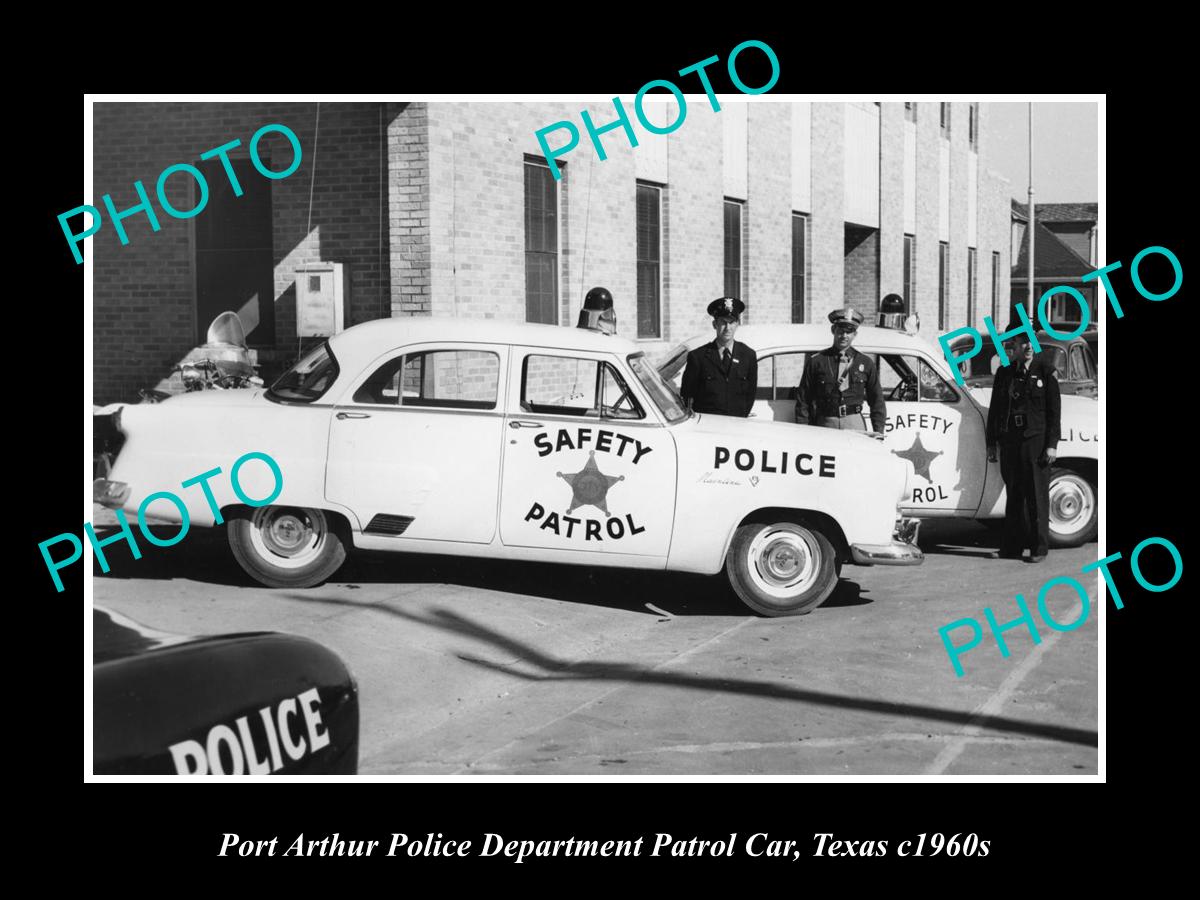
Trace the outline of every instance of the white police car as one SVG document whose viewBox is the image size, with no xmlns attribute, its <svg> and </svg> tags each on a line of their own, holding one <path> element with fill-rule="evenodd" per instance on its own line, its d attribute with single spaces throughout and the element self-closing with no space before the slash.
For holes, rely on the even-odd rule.
<svg viewBox="0 0 1200 900">
<path fill-rule="evenodd" d="M 795 615 L 817 607 L 834 589 L 842 563 L 907 565 L 924 558 L 912 542 L 916 523 L 898 520 L 909 464 L 864 435 L 691 413 L 632 341 L 586 329 L 434 318 L 371 321 L 331 337 L 266 389 L 188 393 L 157 404 L 124 406 L 117 425 L 126 438 L 107 479 L 97 479 L 96 498 L 133 513 L 160 490 L 181 495 L 193 526 L 226 521 L 233 554 L 248 573 L 266 586 L 307 587 L 333 575 L 350 547 L 714 574 L 725 567 L 737 595 L 765 615 Z M 237 476 L 243 498 L 271 503 L 257 508 L 240 500 L 227 476 L 198 482 L 195 476 L 251 452 L 268 455 L 280 467 L 281 487 L 268 465 L 246 464 Z M 181 517 L 173 503 L 157 503 L 153 515 Z"/>
<path fill-rule="evenodd" d="M 894 455 L 912 462 L 901 505 L 903 514 L 920 518 L 946 516 L 996 520 L 1004 517 L 1005 493 L 998 463 L 988 463 L 986 449 L 987 395 L 957 387 L 943 354 L 938 347 L 914 335 L 890 328 L 861 327 L 852 346 L 875 360 L 888 407 L 883 445 Z M 1073 546 L 1096 539 L 1098 524 L 1097 484 L 1099 445 L 1097 400 L 1086 397 L 1063 395 L 1059 455 L 1051 473 L 1049 530 L 1051 546 Z M 751 415 L 759 420 L 795 422 L 795 391 L 809 355 L 832 344 L 828 324 L 745 325 L 738 330 L 737 339 L 755 349 L 758 357 L 758 396 Z M 659 369 L 665 380 L 678 378 L 688 351 L 713 339 L 711 332 L 694 337 L 671 351 Z"/>
</svg>

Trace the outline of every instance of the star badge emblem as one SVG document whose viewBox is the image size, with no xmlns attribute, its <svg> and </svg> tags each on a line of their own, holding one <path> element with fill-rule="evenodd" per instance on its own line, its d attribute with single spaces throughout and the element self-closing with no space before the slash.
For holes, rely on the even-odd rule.
<svg viewBox="0 0 1200 900">
<path fill-rule="evenodd" d="M 912 462 L 916 474 L 924 478 L 927 482 L 932 483 L 930 475 L 930 465 L 933 460 L 942 455 L 943 451 L 932 452 L 923 447 L 919 432 L 915 438 L 913 445 L 907 450 L 902 451 L 892 450 L 893 454 Z"/>
<path fill-rule="evenodd" d="M 569 514 L 582 505 L 592 505 L 604 512 L 606 517 L 611 516 L 607 508 L 607 495 L 609 488 L 618 482 L 623 481 L 625 476 L 609 476 L 602 473 L 595 462 L 595 451 L 591 451 L 587 462 L 580 472 L 568 474 L 557 472 L 557 476 L 564 479 L 571 487 L 573 494 L 566 514 Z"/>
</svg>

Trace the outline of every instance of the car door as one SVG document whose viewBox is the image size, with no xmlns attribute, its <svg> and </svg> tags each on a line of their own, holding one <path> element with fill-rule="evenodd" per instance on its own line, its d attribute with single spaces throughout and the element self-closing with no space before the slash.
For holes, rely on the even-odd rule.
<svg viewBox="0 0 1200 900">
<path fill-rule="evenodd" d="M 883 352 L 874 354 L 887 407 L 884 445 L 896 455 L 913 463 L 902 504 L 907 513 L 917 515 L 938 512 L 949 514 L 974 514 L 979 507 L 988 473 L 985 436 L 986 423 L 981 409 L 941 376 L 929 362 L 919 355 Z"/>
<path fill-rule="evenodd" d="M 374 361 L 336 407 L 331 421 L 326 484 L 326 497 L 353 510 L 367 534 L 404 540 L 420 539 L 488 544 L 495 538 L 504 418 L 500 398 L 505 380 L 507 347 L 476 344 L 420 344 L 396 350 Z"/>
<path fill-rule="evenodd" d="M 677 464 L 674 440 L 631 372 L 601 353 L 514 346 L 504 430 L 504 461 L 501 491 L 500 534 L 504 545 L 521 548 L 630 555 L 665 559 L 669 551 L 674 514 Z"/>
</svg>

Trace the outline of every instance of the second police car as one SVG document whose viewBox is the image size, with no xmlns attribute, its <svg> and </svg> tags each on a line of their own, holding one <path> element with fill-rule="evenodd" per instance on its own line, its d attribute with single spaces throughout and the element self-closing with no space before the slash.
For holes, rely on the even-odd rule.
<svg viewBox="0 0 1200 900">
<path fill-rule="evenodd" d="M 942 352 L 924 339 L 894 328 L 860 327 L 853 347 L 875 359 L 888 410 L 882 445 L 892 454 L 912 463 L 901 504 L 903 515 L 921 518 L 958 517 L 1001 522 L 1005 511 L 1005 492 L 998 462 L 988 462 L 985 435 L 989 392 L 957 387 Z M 1059 454 L 1051 473 L 1049 522 L 1051 546 L 1072 546 L 1095 540 L 1098 528 L 1098 402 L 1090 397 L 1063 395 Z M 750 415 L 756 420 L 795 422 L 795 392 L 809 355 L 831 345 L 828 324 L 746 325 L 740 327 L 737 338 L 755 349 L 758 357 L 757 399 Z M 701 334 L 672 349 L 659 369 L 665 380 L 678 379 L 689 351 L 712 338 Z"/>
<path fill-rule="evenodd" d="M 594 330 L 454 319 L 408 318 L 369 322 L 332 336 L 267 389 L 193 393 L 119 410 L 124 442 L 108 478 L 97 480 L 97 496 L 132 513 L 156 491 L 173 490 L 196 473 L 251 451 L 267 454 L 279 465 L 283 489 L 268 507 L 250 508 L 232 493 L 228 480 L 213 479 L 211 501 L 195 486 L 183 493 L 192 525 L 213 525 L 219 509 L 237 562 L 260 583 L 278 587 L 312 587 L 335 573 L 350 548 L 458 555 L 715 574 L 724 568 L 737 595 L 754 610 L 771 616 L 807 613 L 831 595 L 843 563 L 913 565 L 924 559 L 914 543 L 916 522 L 898 517 L 913 466 L 863 434 L 691 413 L 634 342 Z M 272 494 L 272 480 L 263 465 L 261 486 L 247 465 L 241 476 L 243 491 L 255 498 Z"/>
</svg>

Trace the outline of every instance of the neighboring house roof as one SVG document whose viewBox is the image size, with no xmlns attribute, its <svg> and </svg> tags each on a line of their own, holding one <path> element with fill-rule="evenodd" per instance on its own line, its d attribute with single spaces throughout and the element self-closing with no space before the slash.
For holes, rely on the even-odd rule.
<svg viewBox="0 0 1200 900">
<path fill-rule="evenodd" d="M 1037 231 L 1035 250 L 1035 279 L 1048 278 L 1077 277 L 1094 271 L 1094 267 L 1063 242 L 1058 236 L 1049 230 L 1038 220 L 1035 227 Z M 1014 277 L 1024 277 L 1028 270 L 1028 228 L 1023 238 L 1018 256 L 1012 271 Z"/>
<path fill-rule="evenodd" d="M 1052 223 L 1085 223 L 1095 225 L 1098 221 L 1098 203 L 1036 203 L 1035 215 L 1038 221 Z M 1027 204 L 1020 203 L 1014 199 L 1012 203 L 1013 213 L 1024 220 L 1028 220 L 1028 208 Z"/>
</svg>

